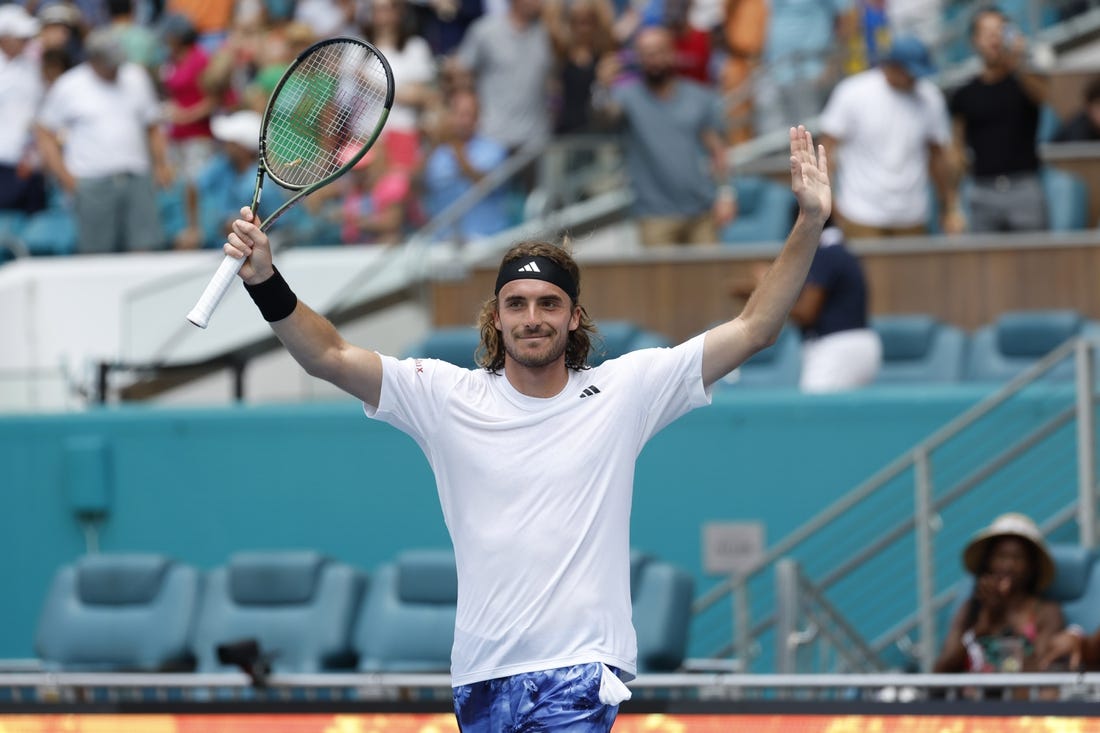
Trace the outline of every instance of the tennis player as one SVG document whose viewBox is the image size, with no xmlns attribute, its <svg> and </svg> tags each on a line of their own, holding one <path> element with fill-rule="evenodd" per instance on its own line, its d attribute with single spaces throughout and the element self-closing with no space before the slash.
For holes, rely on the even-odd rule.
<svg viewBox="0 0 1100 733">
<path fill-rule="evenodd" d="M 673 348 L 644 349 L 587 369 L 586 361 L 594 326 L 581 306 L 579 267 L 565 250 L 549 243 L 521 242 L 504 255 L 493 294 L 481 312 L 480 370 L 469 370 L 429 358 L 400 360 L 348 344 L 328 321 L 300 302 L 273 265 L 268 241 L 244 208 L 225 245 L 226 254 L 247 260 L 239 271 L 247 289 L 282 343 L 309 374 L 329 381 L 363 401 L 367 417 L 385 421 L 415 438 L 429 460 L 456 555 L 459 591 L 451 670 L 456 716 L 464 733 L 530 730 L 609 731 L 636 671 L 636 637 L 631 621 L 628 532 L 635 460 L 647 440 L 677 417 L 709 402 L 712 384 L 775 340 L 804 282 L 832 203 L 826 156 L 803 127 L 790 131 L 792 189 L 801 209 L 785 246 L 739 316 Z"/>
</svg>

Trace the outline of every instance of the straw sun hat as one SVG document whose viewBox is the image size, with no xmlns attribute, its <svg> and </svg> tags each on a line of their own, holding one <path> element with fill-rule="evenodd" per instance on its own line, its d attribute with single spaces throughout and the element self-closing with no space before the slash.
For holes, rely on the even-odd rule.
<svg viewBox="0 0 1100 733">
<path fill-rule="evenodd" d="M 963 564 L 970 573 L 977 575 L 984 571 L 983 564 L 988 556 L 989 546 L 999 538 L 1011 537 L 1023 540 L 1034 547 L 1037 561 L 1036 576 L 1036 590 L 1040 591 L 1046 588 L 1054 578 L 1055 566 L 1042 534 L 1032 519 L 1020 513 L 1007 513 L 997 517 L 991 525 L 978 532 L 964 549 L 963 556 Z"/>
</svg>

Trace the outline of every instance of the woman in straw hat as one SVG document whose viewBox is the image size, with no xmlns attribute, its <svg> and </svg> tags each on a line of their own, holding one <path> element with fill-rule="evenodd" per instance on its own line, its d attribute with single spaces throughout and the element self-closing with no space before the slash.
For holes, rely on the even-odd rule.
<svg viewBox="0 0 1100 733">
<path fill-rule="evenodd" d="M 1039 670 L 1038 660 L 1045 658 L 1054 635 L 1065 626 L 1061 608 L 1057 603 L 1042 598 L 1040 594 L 1053 580 L 1055 567 L 1040 531 L 1029 517 L 1015 512 L 998 516 L 991 525 L 978 533 L 965 548 L 962 557 L 964 566 L 974 577 L 974 594 L 957 610 L 941 653 L 933 669 L 940 673 L 969 672 L 1018 672 Z"/>
</svg>

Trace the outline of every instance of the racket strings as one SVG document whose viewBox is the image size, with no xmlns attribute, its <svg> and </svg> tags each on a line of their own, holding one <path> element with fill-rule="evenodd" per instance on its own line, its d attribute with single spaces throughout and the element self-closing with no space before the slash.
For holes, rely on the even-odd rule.
<svg viewBox="0 0 1100 733">
<path fill-rule="evenodd" d="M 299 61 L 271 100 L 262 148 L 265 166 L 276 181 L 291 188 L 304 188 L 332 176 L 349 162 L 371 141 L 384 113 L 389 84 L 384 64 L 369 47 L 350 40 L 323 45 Z"/>
</svg>

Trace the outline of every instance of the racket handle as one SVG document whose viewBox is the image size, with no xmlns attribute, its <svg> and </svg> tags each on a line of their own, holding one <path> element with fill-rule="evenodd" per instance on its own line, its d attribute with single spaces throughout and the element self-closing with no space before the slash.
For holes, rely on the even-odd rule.
<svg viewBox="0 0 1100 733">
<path fill-rule="evenodd" d="M 226 255 L 194 307 L 187 316 L 188 321 L 201 328 L 206 328 L 213 313 L 224 296 L 244 263 L 244 259 L 239 259 Z"/>
</svg>

